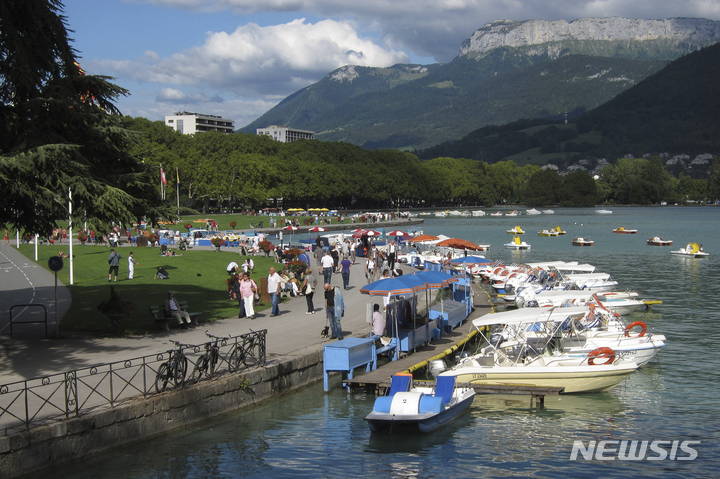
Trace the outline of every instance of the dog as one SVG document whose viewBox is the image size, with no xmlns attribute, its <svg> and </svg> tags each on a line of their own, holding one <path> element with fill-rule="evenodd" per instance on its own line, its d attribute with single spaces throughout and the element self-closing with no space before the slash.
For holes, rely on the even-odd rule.
<svg viewBox="0 0 720 479">
<path fill-rule="evenodd" d="M 330 327 L 328 326 L 326 326 L 322 329 L 321 334 L 321 338 L 325 338 L 329 337 Z"/>
</svg>

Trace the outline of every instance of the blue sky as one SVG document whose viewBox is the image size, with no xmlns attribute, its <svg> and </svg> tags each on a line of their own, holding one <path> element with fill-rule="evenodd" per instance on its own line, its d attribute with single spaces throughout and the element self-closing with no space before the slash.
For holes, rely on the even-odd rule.
<svg viewBox="0 0 720 479">
<path fill-rule="evenodd" d="M 651 19 L 675 17 L 697 17 L 720 20 L 720 0 L 686 0 L 669 2 L 656 0 L 447 0 L 64 0 L 65 13 L 83 69 L 90 74 L 115 76 L 115 83 L 130 90 L 131 95 L 116 102 L 123 114 L 159 120 L 176 111 L 190 111 L 218 115 L 235 120 L 236 128 L 245 126 L 292 93 L 319 80 L 332 71 L 347 64 L 382 67 L 400 63 L 421 63 L 448 62 L 456 56 L 463 40 L 469 38 L 475 30 L 494 20 L 573 20 L 578 18 L 615 16 Z"/>
</svg>

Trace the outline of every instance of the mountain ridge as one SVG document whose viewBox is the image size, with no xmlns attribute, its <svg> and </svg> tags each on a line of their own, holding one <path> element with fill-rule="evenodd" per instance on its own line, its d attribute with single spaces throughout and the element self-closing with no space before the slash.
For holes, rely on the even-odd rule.
<svg viewBox="0 0 720 479">
<path fill-rule="evenodd" d="M 384 68 L 345 66 L 328 73 L 323 79 L 289 96 L 256 120 L 240 130 L 249 133 L 271 124 L 287 125 L 316 132 L 316 139 L 327 141 L 344 141 L 368 148 L 421 149 L 447 141 L 458 140 L 471 131 L 489 124 L 501 124 L 524 118 L 555 118 L 567 112 L 572 118 L 605 102 L 663 68 L 667 63 L 708 43 L 716 43 L 720 38 L 720 22 L 703 19 L 668 19 L 660 21 L 640 21 L 616 17 L 609 19 L 581 19 L 574 22 L 552 22 L 533 20 L 518 22 L 497 21 L 475 31 L 472 37 L 464 42 L 460 54 L 451 62 L 425 65 L 399 64 Z M 617 25 L 640 25 L 644 40 L 634 40 Z M 579 28 L 595 31 L 596 39 L 588 35 L 573 37 L 571 33 Z M 553 39 L 540 45 L 531 41 Z M 572 72 L 576 76 L 562 77 L 563 72 Z"/>
</svg>

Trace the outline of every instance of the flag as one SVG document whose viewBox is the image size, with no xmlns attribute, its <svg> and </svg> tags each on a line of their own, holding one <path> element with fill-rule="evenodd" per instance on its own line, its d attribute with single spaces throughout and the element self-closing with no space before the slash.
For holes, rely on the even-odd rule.
<svg viewBox="0 0 720 479">
<path fill-rule="evenodd" d="M 161 173 L 161 180 L 163 184 L 163 185 L 167 186 L 167 183 L 165 173 L 163 169 L 161 167 L 160 175 Z"/>
</svg>

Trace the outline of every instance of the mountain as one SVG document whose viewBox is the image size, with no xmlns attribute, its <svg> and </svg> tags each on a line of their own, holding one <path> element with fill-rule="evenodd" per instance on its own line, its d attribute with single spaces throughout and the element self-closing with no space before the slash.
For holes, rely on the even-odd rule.
<svg viewBox="0 0 720 479">
<path fill-rule="evenodd" d="M 460 140 L 446 142 L 415 152 L 420 159 L 444 157 L 477 159 L 492 163 L 510 158 L 518 164 L 532 163 L 544 164 L 550 161 L 565 168 L 580 158 L 607 158 L 611 161 L 626 154 L 637 156 L 666 153 L 672 156 L 682 154 L 693 156 L 705 153 L 720 155 L 720 124 L 717 120 L 720 103 L 720 42 L 686 55 L 672 62 L 665 68 L 607 102 L 566 124 L 537 120 L 521 120 L 499 126 L 486 126 L 470 133 Z"/>
<path fill-rule="evenodd" d="M 573 118 L 606 102 L 666 66 L 668 62 L 697 49 L 720 41 L 720 22 L 701 19 L 634 20 L 621 18 L 587 18 L 571 22 L 530 20 L 521 22 L 501 20 L 484 26 L 463 42 L 458 56 L 449 63 L 425 65 L 396 65 L 386 68 L 346 66 L 332 72 L 318 82 L 293 94 L 240 131 L 254 133 L 257 128 L 277 124 L 315 131 L 319 140 L 350 142 L 370 149 L 384 148 L 420 149 L 459 138 L 485 125 L 503 124 L 523 118 L 559 119 L 566 115 Z"/>
</svg>

